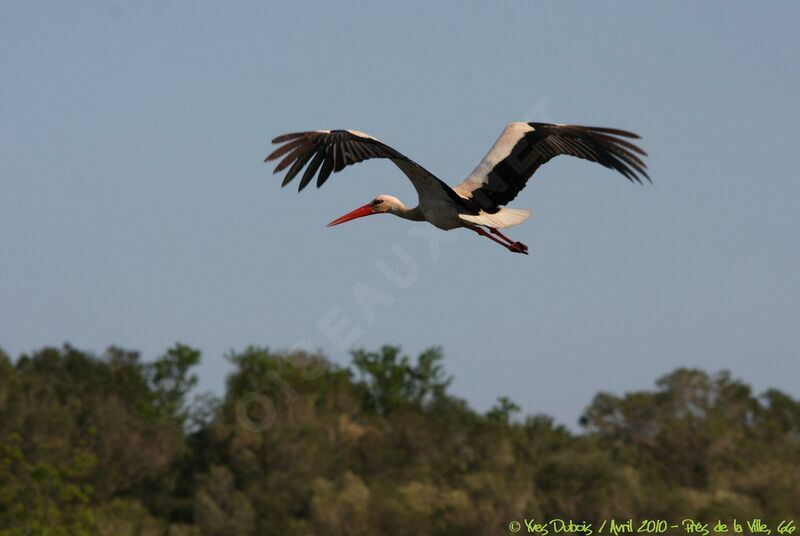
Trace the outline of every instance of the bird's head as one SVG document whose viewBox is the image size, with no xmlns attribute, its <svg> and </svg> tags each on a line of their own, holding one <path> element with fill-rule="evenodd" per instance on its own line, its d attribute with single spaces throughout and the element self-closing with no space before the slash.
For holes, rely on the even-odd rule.
<svg viewBox="0 0 800 536">
<path fill-rule="evenodd" d="M 329 227 L 341 224 L 351 220 L 375 214 L 391 212 L 404 207 L 401 201 L 393 196 L 387 195 L 379 195 L 367 204 L 360 207 L 330 222 L 327 226 Z"/>
</svg>

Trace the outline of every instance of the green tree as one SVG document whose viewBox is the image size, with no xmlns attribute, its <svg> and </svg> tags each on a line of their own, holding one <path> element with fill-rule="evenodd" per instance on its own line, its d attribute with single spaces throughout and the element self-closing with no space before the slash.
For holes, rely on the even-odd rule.
<svg viewBox="0 0 800 536">
<path fill-rule="evenodd" d="M 610 517 L 701 519 L 760 517 L 771 519 L 795 515 L 800 487 L 800 402 L 775 389 L 759 395 L 726 372 L 713 374 L 681 368 L 657 380 L 655 387 L 622 395 L 599 393 L 583 413 L 583 433 L 574 434 L 545 415 L 519 416 L 519 406 L 504 396 L 484 415 L 447 392 L 451 379 L 444 371 L 442 352 L 434 347 L 413 360 L 392 346 L 354 352 L 351 367 L 333 365 L 320 355 L 250 347 L 227 356 L 233 366 L 223 399 L 197 398 L 190 404 L 200 352 L 179 343 L 152 363 L 142 363 L 137 353 L 112 347 L 99 357 L 70 347 L 46 348 L 13 361 L 0 351 L 0 534 L 200 535 L 255 534 L 508 534 L 507 521 L 526 517 L 595 520 Z"/>
<path fill-rule="evenodd" d="M 444 375 L 441 363 L 443 356 L 439 348 L 432 348 L 422 353 L 418 358 L 416 366 L 412 365 L 408 356 L 402 355 L 399 347 L 383 346 L 378 353 L 359 350 L 353 352 L 353 363 L 367 387 L 365 402 L 369 409 L 385 416 L 394 410 L 407 404 L 424 405 L 431 405 L 444 399 L 446 390 L 453 379 Z"/>
<path fill-rule="evenodd" d="M 197 350 L 185 345 L 178 343 L 158 359 L 144 367 L 145 375 L 152 390 L 156 409 L 163 414 L 182 423 L 186 422 L 190 411 L 186 399 L 187 395 L 197 384 L 197 375 L 190 371 L 200 363 L 201 353 Z"/>
<path fill-rule="evenodd" d="M 45 462 L 31 460 L 29 454 L 21 446 L 21 438 L 14 433 L 0 440 L 0 535 L 50 534 L 55 536 L 88 535 L 95 524 L 90 505 L 93 490 L 87 479 L 95 463 L 92 454 L 80 451 L 68 462 L 59 466 Z"/>
</svg>

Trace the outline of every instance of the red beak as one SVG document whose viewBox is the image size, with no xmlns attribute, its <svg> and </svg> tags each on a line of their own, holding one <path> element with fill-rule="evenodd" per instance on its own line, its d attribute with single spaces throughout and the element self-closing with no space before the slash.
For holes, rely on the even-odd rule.
<svg viewBox="0 0 800 536">
<path fill-rule="evenodd" d="M 378 213 L 372 209 L 371 204 L 367 204 L 352 211 L 330 222 L 327 226 L 328 227 L 334 226 L 351 220 L 370 215 Z"/>
</svg>

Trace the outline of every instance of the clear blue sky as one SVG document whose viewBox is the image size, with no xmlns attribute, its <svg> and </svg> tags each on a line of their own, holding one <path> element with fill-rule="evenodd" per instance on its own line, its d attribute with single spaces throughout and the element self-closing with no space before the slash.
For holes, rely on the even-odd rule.
<svg viewBox="0 0 800 536">
<path fill-rule="evenodd" d="M 729 370 L 761 390 L 772 385 L 800 397 L 800 249 L 798 243 L 800 95 L 800 4 L 793 2 L 572 3 L 484 2 L 321 3 L 283 2 L 8 2 L 0 7 L 0 345 L 12 355 L 64 341 L 97 352 L 112 344 L 139 350 L 150 360 L 178 340 L 203 349 L 202 387 L 220 390 L 229 369 L 224 353 L 252 343 L 284 348 L 308 344 L 345 364 L 347 348 L 399 343 L 412 355 L 431 345 L 443 345 L 454 391 L 482 410 L 506 394 L 530 413 L 544 412 L 571 426 L 597 391 L 649 388 L 655 378 L 679 366 Z M 274 135 L 303 129 L 354 128 L 376 135 L 453 185 L 471 171 L 509 120 L 539 119 L 632 129 L 642 135 L 654 186 L 639 187 L 597 165 L 565 157 L 542 167 L 514 205 L 535 210 L 533 219 L 508 233 L 531 247 L 531 256 L 515 255 L 466 231 L 438 232 L 438 258 L 432 259 L 425 227 L 385 215 L 327 229 L 325 223 L 385 192 L 414 204 L 415 193 L 401 173 L 387 162 L 369 162 L 332 177 L 322 190 L 279 189 L 280 178 L 261 162 Z"/>
</svg>

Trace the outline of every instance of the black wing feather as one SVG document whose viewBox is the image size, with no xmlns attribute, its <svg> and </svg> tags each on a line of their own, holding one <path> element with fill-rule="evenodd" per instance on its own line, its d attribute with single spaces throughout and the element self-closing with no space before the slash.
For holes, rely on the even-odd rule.
<svg viewBox="0 0 800 536">
<path fill-rule="evenodd" d="M 291 166 L 283 181 L 282 186 L 289 184 L 303 167 L 309 164 L 299 183 L 299 190 L 303 190 L 317 174 L 317 187 L 322 186 L 332 174 L 341 171 L 347 166 L 374 158 L 390 159 L 414 182 L 422 179 L 437 181 L 453 200 L 460 203 L 461 199 L 452 189 L 418 164 L 382 142 L 376 139 L 356 131 L 340 130 L 312 131 L 291 133 L 275 137 L 272 142 L 281 145 L 266 157 L 265 163 L 284 157 L 275 168 L 275 174 Z"/>
<path fill-rule="evenodd" d="M 412 161 L 390 147 L 373 138 L 345 130 L 335 130 L 331 131 L 313 131 L 292 133 L 276 137 L 272 143 L 282 144 L 266 157 L 265 163 L 283 157 L 274 170 L 277 173 L 292 165 L 283 182 L 283 186 L 289 183 L 311 159 L 311 163 L 303 175 L 299 187 L 300 191 L 309 183 L 318 170 L 317 187 L 321 186 L 332 173 L 341 171 L 347 166 L 373 158 L 386 158 L 396 160 Z"/>
<path fill-rule="evenodd" d="M 595 162 L 620 173 L 632 182 L 642 183 L 643 178 L 650 181 L 645 164 L 639 156 L 647 156 L 646 151 L 624 138 L 639 139 L 639 135 L 619 129 L 573 125 L 559 125 L 543 123 L 527 123 L 532 129 L 522 134 L 506 157 L 495 163 L 491 170 L 483 177 L 472 175 L 454 189 L 461 194 L 471 196 L 471 200 L 486 212 L 495 213 L 503 206 L 513 200 L 540 166 L 558 155 L 569 155 Z"/>
<path fill-rule="evenodd" d="M 312 179 L 320 167 L 324 160 L 324 154 L 320 152 L 316 152 L 313 159 L 306 169 L 303 176 L 300 181 L 299 190 L 302 190 Z"/>
<path fill-rule="evenodd" d="M 334 167 L 333 157 L 330 150 L 331 149 L 327 149 L 322 167 L 319 173 L 317 180 L 317 186 L 320 187 L 329 177 L 333 171 Z"/>
</svg>

